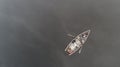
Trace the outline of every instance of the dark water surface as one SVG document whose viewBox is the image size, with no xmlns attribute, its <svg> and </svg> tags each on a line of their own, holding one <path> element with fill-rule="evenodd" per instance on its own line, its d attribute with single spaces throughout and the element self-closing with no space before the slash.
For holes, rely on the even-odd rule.
<svg viewBox="0 0 120 67">
<path fill-rule="evenodd" d="M 120 67 L 120 36 L 120 0 L 0 0 L 0 67 Z M 77 53 L 71 56 L 65 55 L 67 54 L 63 51 L 67 45 L 72 39 L 71 37 L 67 36 L 67 34 L 71 34 L 76 35 L 86 30 L 91 28 L 91 34 L 84 46 L 81 54 L 80 55 Z"/>
</svg>

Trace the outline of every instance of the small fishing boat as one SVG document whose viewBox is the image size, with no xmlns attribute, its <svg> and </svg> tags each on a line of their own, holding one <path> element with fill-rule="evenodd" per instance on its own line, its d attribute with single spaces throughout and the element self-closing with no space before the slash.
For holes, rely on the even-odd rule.
<svg viewBox="0 0 120 67">
<path fill-rule="evenodd" d="M 74 38 L 68 45 L 65 49 L 65 51 L 69 54 L 67 55 L 71 55 L 74 54 L 77 50 L 78 52 L 78 49 L 80 54 L 82 49 L 84 43 L 85 43 L 88 38 L 91 31 L 92 30 L 86 30 L 88 31 L 83 31 L 85 32 L 81 33 Z"/>
</svg>

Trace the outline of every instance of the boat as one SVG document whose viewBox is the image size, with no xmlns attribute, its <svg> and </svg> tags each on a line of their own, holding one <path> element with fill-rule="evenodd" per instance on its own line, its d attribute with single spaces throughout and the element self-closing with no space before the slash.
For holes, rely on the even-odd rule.
<svg viewBox="0 0 120 67">
<path fill-rule="evenodd" d="M 87 40 L 91 31 L 92 30 L 89 30 L 85 31 L 76 36 L 67 46 L 65 49 L 65 53 L 66 51 L 68 55 L 72 55 L 73 54 L 79 50 L 79 53 L 81 53 L 82 48 L 85 43 Z"/>
</svg>

